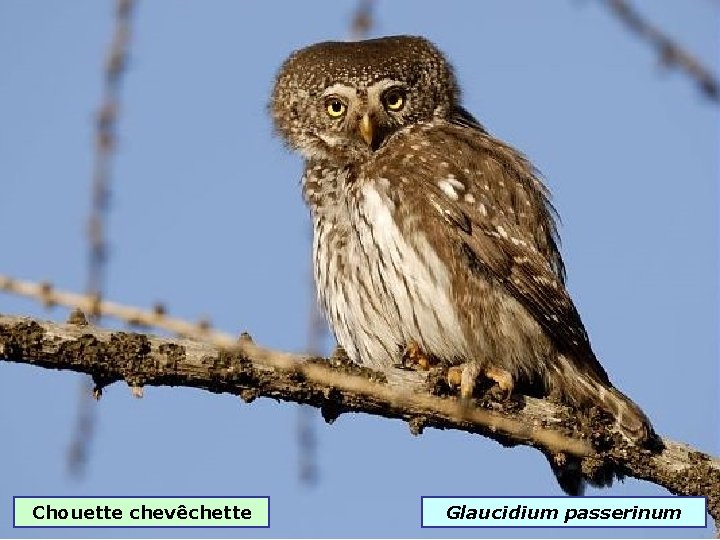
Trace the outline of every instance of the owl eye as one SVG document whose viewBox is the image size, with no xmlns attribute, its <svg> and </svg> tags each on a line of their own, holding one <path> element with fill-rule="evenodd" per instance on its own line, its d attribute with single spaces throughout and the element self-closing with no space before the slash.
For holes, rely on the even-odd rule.
<svg viewBox="0 0 720 540">
<path fill-rule="evenodd" d="M 327 114 L 332 118 L 338 118 L 342 117 L 345 113 L 347 108 L 345 104 L 340 99 L 332 97 L 325 101 L 326 110 Z"/>
<path fill-rule="evenodd" d="M 391 111 L 396 112 L 400 110 L 404 107 L 406 101 L 406 97 L 404 91 L 398 88 L 394 88 L 389 90 L 384 94 L 383 99 L 384 104 L 387 109 Z"/>
</svg>

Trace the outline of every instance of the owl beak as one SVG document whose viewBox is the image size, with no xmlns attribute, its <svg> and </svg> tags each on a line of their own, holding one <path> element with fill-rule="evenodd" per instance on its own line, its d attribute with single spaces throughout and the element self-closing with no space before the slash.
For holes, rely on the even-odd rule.
<svg viewBox="0 0 720 540">
<path fill-rule="evenodd" d="M 370 114 L 365 113 L 362 117 L 359 123 L 359 131 L 361 136 L 368 146 L 372 146 L 373 141 L 375 132 L 375 127 L 369 115 Z"/>
</svg>

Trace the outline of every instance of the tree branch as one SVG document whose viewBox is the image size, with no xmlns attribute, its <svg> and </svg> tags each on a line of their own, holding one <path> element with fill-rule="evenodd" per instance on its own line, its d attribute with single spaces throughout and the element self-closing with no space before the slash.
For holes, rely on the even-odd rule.
<svg viewBox="0 0 720 540">
<path fill-rule="evenodd" d="M 103 69 L 103 80 L 104 84 L 102 102 L 97 111 L 95 123 L 95 149 L 91 188 L 91 207 L 87 225 L 88 253 L 88 269 L 86 287 L 86 292 L 98 301 L 104 294 L 107 264 L 107 228 L 111 190 L 111 167 L 116 147 L 116 134 L 119 111 L 119 95 L 127 61 L 134 0 L 116 0 L 113 34 Z M 95 410 L 88 398 L 89 381 L 82 380 L 75 427 L 68 450 L 68 464 L 71 474 L 83 475 L 88 458 L 96 421 L 94 414 Z"/>
<path fill-rule="evenodd" d="M 632 32 L 642 39 L 646 41 L 656 50 L 658 57 L 663 64 L 671 68 L 676 68 L 696 83 L 699 89 L 705 97 L 716 103 L 720 102 L 720 84 L 714 74 L 692 55 L 658 28 L 649 23 L 626 0 L 604 0 L 604 3 L 615 16 Z"/>
<path fill-rule="evenodd" d="M 374 24 L 373 17 L 374 0 L 358 0 L 357 4 L 350 23 L 349 38 L 352 41 L 357 41 L 362 39 L 366 39 L 372 29 Z"/>
<path fill-rule="evenodd" d="M 582 474 L 594 483 L 609 471 L 654 482 L 675 494 L 707 496 L 710 515 L 720 524 L 720 461 L 683 444 L 664 439 L 664 449 L 656 452 L 633 446 L 610 431 L 612 427 L 598 418 L 584 424 L 567 408 L 545 400 L 525 398 L 521 402 L 499 403 L 480 401 L 477 407 L 464 407 L 453 397 L 431 395 L 442 381 L 422 373 L 397 370 L 387 376 L 334 359 L 309 358 L 264 349 L 245 336 L 225 346 L 189 339 L 164 339 L 144 334 L 112 331 L 88 326 L 84 318 L 75 316 L 72 324 L 59 324 L 27 318 L 0 315 L 0 360 L 30 364 L 45 368 L 70 370 L 90 374 L 100 388 L 124 379 L 137 395 L 142 386 L 184 386 L 200 388 L 216 393 L 232 393 L 249 402 L 260 396 L 318 407 L 328 422 L 345 412 L 359 412 L 407 421 L 415 434 L 425 427 L 460 430 L 485 435 L 507 446 L 526 445 L 535 447 L 551 458 L 574 456 L 581 460 Z"/>
</svg>

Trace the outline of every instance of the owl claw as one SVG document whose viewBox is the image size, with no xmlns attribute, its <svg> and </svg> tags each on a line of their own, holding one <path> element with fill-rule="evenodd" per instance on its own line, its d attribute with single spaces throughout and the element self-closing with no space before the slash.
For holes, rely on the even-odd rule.
<svg viewBox="0 0 720 540">
<path fill-rule="evenodd" d="M 450 386 L 460 386 L 460 400 L 466 403 L 470 402 L 473 396 L 477 377 L 480 373 L 480 369 L 478 365 L 474 363 L 467 363 L 457 366 L 449 367 L 447 375 L 447 381 Z"/>
<path fill-rule="evenodd" d="M 501 394 L 502 398 L 506 400 L 511 396 L 514 386 L 514 384 L 511 373 L 509 371 L 491 366 L 485 370 L 485 376 L 495 382 Z"/>
<path fill-rule="evenodd" d="M 480 367 L 475 363 L 469 363 L 464 365 L 461 373 L 460 396 L 461 400 L 468 401 L 472 399 L 476 384 L 477 377 L 480 373 Z"/>
<path fill-rule="evenodd" d="M 472 398 L 476 383 L 477 377 L 482 373 L 489 379 L 497 383 L 493 388 L 499 390 L 501 399 L 508 399 L 512 393 L 514 386 L 511 373 L 505 370 L 494 367 L 487 368 L 483 371 L 477 364 L 469 363 L 458 366 L 449 367 L 447 375 L 447 383 L 452 386 L 460 386 L 460 399 L 466 401 Z"/>
<path fill-rule="evenodd" d="M 448 369 L 447 376 L 447 381 L 449 385 L 455 387 L 460 386 L 463 366 L 453 366 Z"/>
<path fill-rule="evenodd" d="M 430 356 L 425 353 L 415 341 L 409 342 L 404 351 L 402 357 L 402 367 L 423 371 L 428 371 L 432 364 L 432 360 Z"/>
<path fill-rule="evenodd" d="M 337 364 L 345 365 L 349 365 L 353 364 L 353 363 L 346 351 L 341 345 L 337 345 L 334 350 L 330 357 L 331 362 Z"/>
</svg>

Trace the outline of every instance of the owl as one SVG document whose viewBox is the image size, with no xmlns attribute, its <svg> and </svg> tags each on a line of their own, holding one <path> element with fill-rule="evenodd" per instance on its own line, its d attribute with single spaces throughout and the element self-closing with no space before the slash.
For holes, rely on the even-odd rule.
<svg viewBox="0 0 720 540">
<path fill-rule="evenodd" d="M 324 42 L 296 51 L 285 61 L 277 77 L 269 106 L 277 133 L 306 160 L 301 186 L 312 216 L 314 272 L 319 298 L 338 342 L 354 362 L 382 371 L 401 364 L 408 357 L 451 364 L 450 379 L 458 379 L 461 399 L 471 400 L 477 380 L 484 379 L 507 395 L 527 384 L 580 409 L 598 407 L 614 418 L 619 431 L 634 442 L 646 442 L 652 433 L 651 424 L 639 407 L 613 386 L 594 353 L 579 315 L 565 287 L 565 269 L 560 251 L 555 212 L 536 170 L 521 153 L 491 135 L 460 103 L 460 90 L 449 62 L 433 44 L 421 37 L 395 36 L 356 42 Z"/>
</svg>

